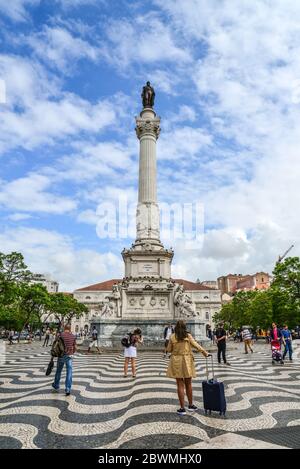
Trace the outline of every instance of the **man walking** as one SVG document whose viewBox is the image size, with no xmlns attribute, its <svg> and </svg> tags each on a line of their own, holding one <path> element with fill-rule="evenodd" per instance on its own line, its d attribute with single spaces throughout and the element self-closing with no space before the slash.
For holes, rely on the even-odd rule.
<svg viewBox="0 0 300 469">
<path fill-rule="evenodd" d="M 64 355 L 58 358 L 57 363 L 57 367 L 54 382 L 52 386 L 55 391 L 58 392 L 59 388 L 62 369 L 66 364 L 66 371 L 65 390 L 66 396 L 70 395 L 72 384 L 72 367 L 73 355 L 76 351 L 76 338 L 71 332 L 71 327 L 68 323 L 64 328 L 64 332 L 60 334 L 60 338 L 61 338 L 64 344 Z"/>
<path fill-rule="evenodd" d="M 223 363 L 227 365 L 231 365 L 227 362 L 226 357 L 226 332 L 224 328 L 224 324 L 222 323 L 221 322 L 216 330 L 216 332 L 215 336 L 218 349 L 217 355 L 219 365 L 221 362 L 221 355 L 222 353 Z"/>
<path fill-rule="evenodd" d="M 292 338 L 291 331 L 289 330 L 287 325 L 285 325 L 283 330 L 281 331 L 283 340 L 283 345 L 284 343 L 285 347 L 283 355 L 283 361 L 288 351 L 289 355 L 289 360 L 292 361 L 292 352 L 293 354 L 292 345 Z"/>
<path fill-rule="evenodd" d="M 11 330 L 9 333 L 8 338 L 9 345 L 13 345 L 13 341 L 14 331 Z"/>
<path fill-rule="evenodd" d="M 245 350 L 245 354 L 248 354 L 248 347 L 250 350 L 252 354 L 253 352 L 251 345 L 252 335 L 247 327 L 244 327 L 242 333 L 244 344 Z"/>
<path fill-rule="evenodd" d="M 45 334 L 45 337 L 43 347 L 48 346 L 49 341 L 50 337 L 50 330 L 48 327 Z"/>
<path fill-rule="evenodd" d="M 88 353 L 90 352 L 91 348 L 95 346 L 100 354 L 101 352 L 98 346 L 98 333 L 96 327 L 97 326 L 94 326 L 91 334 L 92 340 L 90 344 L 88 349 Z"/>
</svg>

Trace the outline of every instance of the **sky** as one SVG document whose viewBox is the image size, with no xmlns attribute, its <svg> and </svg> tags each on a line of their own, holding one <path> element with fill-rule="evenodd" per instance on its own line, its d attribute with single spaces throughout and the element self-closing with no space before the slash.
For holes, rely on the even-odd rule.
<svg viewBox="0 0 300 469">
<path fill-rule="evenodd" d="M 0 0 L 0 252 L 20 251 L 31 271 L 49 274 L 60 283 L 60 290 L 68 291 L 112 278 L 123 278 L 123 263 L 120 252 L 134 241 L 134 236 L 101 238 L 97 232 L 99 212 L 105 203 L 116 204 L 120 197 L 135 206 L 137 198 L 139 143 L 135 135 L 135 118 L 141 110 L 141 88 L 149 79 L 156 92 L 155 111 L 161 118 L 161 133 L 157 143 L 158 199 L 161 204 L 182 204 L 200 202 L 204 210 L 203 245 L 196 249 L 187 249 L 183 239 L 163 240 L 167 248 L 171 244 L 175 251 L 172 273 L 174 278 L 213 280 L 228 273 L 271 272 L 277 259 L 291 244 L 295 245 L 290 254 L 300 256 L 300 163 L 300 3 L 292 0 L 157 0 Z"/>
</svg>

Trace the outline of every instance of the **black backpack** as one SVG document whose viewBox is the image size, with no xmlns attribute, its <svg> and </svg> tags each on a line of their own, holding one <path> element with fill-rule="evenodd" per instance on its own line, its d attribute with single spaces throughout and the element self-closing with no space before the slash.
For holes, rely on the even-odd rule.
<svg viewBox="0 0 300 469">
<path fill-rule="evenodd" d="M 62 357 L 65 353 L 65 345 L 63 340 L 61 336 L 58 336 L 54 341 L 51 349 L 51 353 L 52 357 Z"/>
<path fill-rule="evenodd" d="M 134 334 L 130 333 L 128 334 L 124 337 L 122 338 L 121 343 L 123 346 L 127 348 L 131 346 L 132 344 L 132 335 Z"/>
</svg>

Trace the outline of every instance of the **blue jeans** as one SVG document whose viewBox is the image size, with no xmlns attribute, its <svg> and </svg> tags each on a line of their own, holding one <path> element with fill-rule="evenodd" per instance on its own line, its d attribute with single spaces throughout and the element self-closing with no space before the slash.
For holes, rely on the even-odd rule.
<svg viewBox="0 0 300 469">
<path fill-rule="evenodd" d="M 283 359 L 284 359 L 288 351 L 289 355 L 289 359 L 291 360 L 292 359 L 292 355 L 293 351 L 292 348 L 292 344 L 290 340 L 286 340 L 284 353 L 283 355 Z"/>
<path fill-rule="evenodd" d="M 63 357 L 59 357 L 57 361 L 57 367 L 54 382 L 52 386 L 56 389 L 59 389 L 60 381 L 61 377 L 61 373 L 65 363 L 66 367 L 66 371 L 65 390 L 66 392 L 70 392 L 72 384 L 72 358 L 68 355 L 64 355 Z"/>
</svg>

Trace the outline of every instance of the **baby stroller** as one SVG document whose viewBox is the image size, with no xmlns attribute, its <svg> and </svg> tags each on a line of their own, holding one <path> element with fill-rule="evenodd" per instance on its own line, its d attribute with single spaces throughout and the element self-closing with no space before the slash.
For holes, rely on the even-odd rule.
<svg viewBox="0 0 300 469">
<path fill-rule="evenodd" d="M 281 351 L 281 345 L 279 340 L 271 340 L 272 359 L 272 364 L 276 363 L 274 362 L 280 362 L 281 364 L 285 364 L 284 363 Z"/>
</svg>

